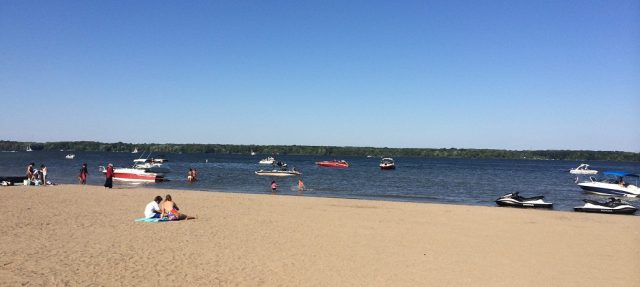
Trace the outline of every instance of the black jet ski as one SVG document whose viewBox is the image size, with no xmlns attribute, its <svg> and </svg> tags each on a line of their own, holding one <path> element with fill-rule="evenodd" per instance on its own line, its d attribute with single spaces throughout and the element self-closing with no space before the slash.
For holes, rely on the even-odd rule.
<svg viewBox="0 0 640 287">
<path fill-rule="evenodd" d="M 638 209 L 628 203 L 616 198 L 610 197 L 608 202 L 600 202 L 592 200 L 587 199 L 583 200 L 585 202 L 584 206 L 574 208 L 575 211 L 582 212 L 606 213 L 621 214 L 631 214 L 635 213 Z"/>
<path fill-rule="evenodd" d="M 544 196 L 524 197 L 520 196 L 518 192 L 510 193 L 502 196 L 495 201 L 499 206 L 523 207 L 540 208 L 553 208 L 553 203 L 544 202 Z"/>
</svg>

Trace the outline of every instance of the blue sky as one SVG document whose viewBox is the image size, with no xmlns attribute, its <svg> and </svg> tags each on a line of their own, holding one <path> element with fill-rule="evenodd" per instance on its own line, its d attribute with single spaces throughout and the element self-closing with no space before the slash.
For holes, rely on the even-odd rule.
<svg viewBox="0 0 640 287">
<path fill-rule="evenodd" d="M 640 151 L 640 1 L 14 1 L 0 0 L 0 139 L 26 141 L 92 140 L 105 142 L 204 143 L 363 146 L 388 147 L 611 150 Z"/>
</svg>

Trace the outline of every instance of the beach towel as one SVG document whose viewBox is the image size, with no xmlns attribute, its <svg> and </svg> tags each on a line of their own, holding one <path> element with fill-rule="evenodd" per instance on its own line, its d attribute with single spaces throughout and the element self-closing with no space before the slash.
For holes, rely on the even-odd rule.
<svg viewBox="0 0 640 287">
<path fill-rule="evenodd" d="M 146 218 L 145 217 L 141 218 L 135 219 L 136 222 L 161 222 L 170 221 L 169 219 L 165 217 L 163 218 Z"/>
</svg>

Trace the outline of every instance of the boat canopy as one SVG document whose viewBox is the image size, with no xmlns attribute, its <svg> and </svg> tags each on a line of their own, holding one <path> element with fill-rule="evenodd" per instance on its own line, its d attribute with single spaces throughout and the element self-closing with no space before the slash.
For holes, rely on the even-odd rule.
<svg viewBox="0 0 640 287">
<path fill-rule="evenodd" d="M 640 175 L 630 173 L 619 171 L 604 171 L 603 174 L 606 175 L 611 175 L 621 177 L 629 176 L 630 177 L 640 177 Z"/>
</svg>

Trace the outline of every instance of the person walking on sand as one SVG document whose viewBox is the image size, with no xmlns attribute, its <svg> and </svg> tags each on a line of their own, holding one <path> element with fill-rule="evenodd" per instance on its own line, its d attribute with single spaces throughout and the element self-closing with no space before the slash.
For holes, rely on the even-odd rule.
<svg viewBox="0 0 640 287">
<path fill-rule="evenodd" d="M 42 184 L 44 187 L 47 183 L 47 178 L 48 168 L 43 164 L 41 164 L 40 169 L 41 176 L 42 180 Z"/>
<path fill-rule="evenodd" d="M 113 166 L 110 162 L 107 167 L 105 175 L 106 175 L 106 180 L 104 186 L 106 188 L 112 188 L 113 186 L 113 177 L 114 173 Z"/>
<path fill-rule="evenodd" d="M 86 181 L 88 174 L 87 164 L 85 163 L 83 163 L 81 169 L 80 168 L 79 178 L 78 176 L 80 184 L 86 184 Z"/>
<path fill-rule="evenodd" d="M 272 192 L 276 192 L 278 186 L 276 182 L 274 181 L 272 181 L 271 186 L 271 188 Z"/>
</svg>

